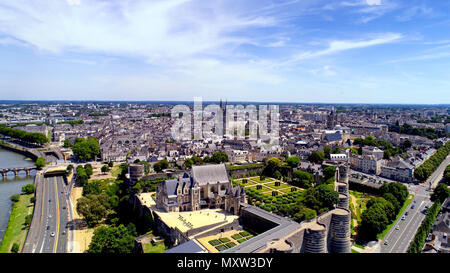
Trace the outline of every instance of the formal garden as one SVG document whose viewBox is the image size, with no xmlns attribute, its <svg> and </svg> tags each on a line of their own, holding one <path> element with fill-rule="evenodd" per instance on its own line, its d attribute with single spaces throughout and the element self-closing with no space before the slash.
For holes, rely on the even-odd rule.
<svg viewBox="0 0 450 273">
<path fill-rule="evenodd" d="M 219 251 L 223 251 L 227 249 L 231 248 L 248 240 L 254 237 L 254 234 L 251 233 L 247 231 L 236 232 L 235 234 L 228 237 L 224 237 L 208 241 L 209 244 Z"/>
</svg>

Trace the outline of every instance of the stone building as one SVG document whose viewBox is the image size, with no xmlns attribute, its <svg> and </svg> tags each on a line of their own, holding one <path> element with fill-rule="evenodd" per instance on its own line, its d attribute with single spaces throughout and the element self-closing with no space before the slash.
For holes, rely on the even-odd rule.
<svg viewBox="0 0 450 273">
<path fill-rule="evenodd" d="M 187 172 L 184 176 L 177 179 L 167 180 L 163 181 L 156 194 L 156 202 L 157 208 L 167 212 L 192 211 L 196 211 L 205 208 L 221 208 L 233 214 L 238 215 L 241 202 L 245 202 L 245 194 L 244 189 L 239 186 L 233 187 L 228 175 L 224 164 L 215 165 L 193 166 L 190 176 Z"/>
</svg>

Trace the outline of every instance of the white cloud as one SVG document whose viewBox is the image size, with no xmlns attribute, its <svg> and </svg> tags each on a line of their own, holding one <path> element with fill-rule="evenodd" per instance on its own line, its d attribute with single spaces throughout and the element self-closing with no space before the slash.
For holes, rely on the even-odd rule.
<svg viewBox="0 0 450 273">
<path fill-rule="evenodd" d="M 67 0 L 67 3 L 70 5 L 80 5 L 81 4 L 81 0 Z"/>
<path fill-rule="evenodd" d="M 285 63 L 291 63 L 322 56 L 334 54 L 344 51 L 361 48 L 369 47 L 383 44 L 392 43 L 398 41 L 403 37 L 402 34 L 396 33 L 386 33 L 376 38 L 368 40 L 340 40 L 332 41 L 328 43 L 328 48 L 318 51 L 313 52 L 309 51 L 300 53 L 295 55 L 289 60 Z"/>
</svg>

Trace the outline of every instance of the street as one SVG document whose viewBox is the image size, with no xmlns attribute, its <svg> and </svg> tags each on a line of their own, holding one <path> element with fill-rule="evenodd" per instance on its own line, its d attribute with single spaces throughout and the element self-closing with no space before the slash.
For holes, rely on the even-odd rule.
<svg viewBox="0 0 450 273">
<path fill-rule="evenodd" d="M 30 228 L 29 239 L 27 236 L 27 243 L 24 247 L 23 253 L 65 253 L 67 248 L 67 235 L 68 230 L 66 227 L 68 219 L 68 203 L 65 191 L 64 180 L 62 176 L 52 176 L 54 177 L 40 178 L 42 183 L 41 187 L 40 196 L 35 202 L 40 204 L 36 206 L 33 218 L 36 218 L 36 223 L 32 223 L 32 227 Z"/>
</svg>

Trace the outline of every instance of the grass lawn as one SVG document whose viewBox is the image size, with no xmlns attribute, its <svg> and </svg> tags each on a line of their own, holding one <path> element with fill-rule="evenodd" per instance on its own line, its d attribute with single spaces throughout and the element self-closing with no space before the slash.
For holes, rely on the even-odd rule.
<svg viewBox="0 0 450 273">
<path fill-rule="evenodd" d="M 291 188 L 296 188 L 298 192 L 299 191 L 302 191 L 303 189 L 295 187 L 289 186 L 288 188 L 284 188 L 279 191 L 281 191 L 285 193 L 291 193 Z"/>
<path fill-rule="evenodd" d="M 234 180 L 234 182 L 238 183 L 240 185 L 245 187 L 257 184 L 257 183 L 249 179 L 248 178 L 246 184 L 245 182 L 244 184 L 242 180 Z"/>
<path fill-rule="evenodd" d="M 361 245 L 355 243 L 355 244 L 352 245 L 356 247 L 358 248 L 363 249 L 365 248 L 365 247 Z"/>
<path fill-rule="evenodd" d="M 222 243 L 227 243 L 231 241 L 229 238 L 224 237 L 224 238 L 217 239 Z"/>
<path fill-rule="evenodd" d="M 261 185 L 262 188 L 258 190 L 257 187 L 258 186 L 252 186 L 248 187 L 251 188 L 259 192 L 260 193 L 266 192 L 268 191 L 272 191 L 272 189 L 267 187 L 263 185 Z"/>
<path fill-rule="evenodd" d="M 281 181 L 279 186 L 275 186 L 275 183 L 277 182 L 273 182 L 269 184 L 265 184 L 264 186 L 267 186 L 275 189 L 279 189 L 290 188 L 291 186 L 283 182 L 282 183 Z"/>
<path fill-rule="evenodd" d="M 144 253 L 163 253 L 167 248 L 164 243 L 165 242 L 159 242 L 161 243 L 156 243 L 154 246 L 152 243 L 144 244 Z"/>
<path fill-rule="evenodd" d="M 262 181 L 261 182 L 260 177 L 254 177 L 250 178 L 250 179 L 258 183 L 264 183 L 268 182 L 275 181 L 275 179 L 267 177 Z"/>
<path fill-rule="evenodd" d="M 26 237 L 28 230 L 25 226 L 25 220 L 26 216 L 33 213 L 33 209 L 34 205 L 30 202 L 30 198 L 34 196 L 34 194 L 30 194 L 26 195 L 20 195 L 19 201 L 13 204 L 7 228 L 4 235 L 0 249 L 0 253 L 9 253 L 13 243 L 19 243 L 19 253 L 22 250 Z"/>
<path fill-rule="evenodd" d="M 384 238 L 394 224 L 395 224 L 399 217 L 401 217 L 406 209 L 412 201 L 414 199 L 414 195 L 410 194 L 409 194 L 408 198 L 405 202 L 403 206 L 397 215 L 395 220 L 389 225 L 386 228 L 383 232 L 377 235 L 377 239 L 381 240 L 384 239 Z"/>
<path fill-rule="evenodd" d="M 222 243 L 218 240 L 212 240 L 208 242 L 210 245 L 215 246 L 219 245 Z"/>
</svg>

